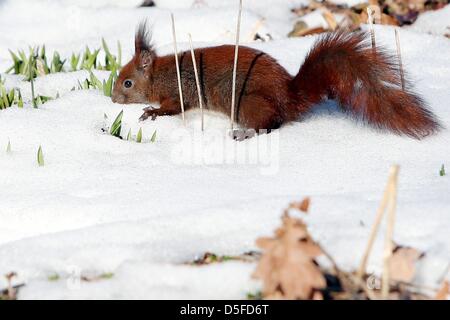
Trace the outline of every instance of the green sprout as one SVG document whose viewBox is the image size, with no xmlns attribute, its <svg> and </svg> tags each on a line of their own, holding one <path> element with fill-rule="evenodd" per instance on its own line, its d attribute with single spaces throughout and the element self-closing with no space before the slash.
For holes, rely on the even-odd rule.
<svg viewBox="0 0 450 320">
<path fill-rule="evenodd" d="M 12 72 L 19 75 L 24 75 L 26 80 L 30 81 L 38 75 L 46 75 L 46 74 L 62 72 L 66 61 L 61 59 L 60 55 L 56 50 L 53 54 L 50 65 L 49 64 L 47 59 L 45 46 L 40 47 L 42 48 L 37 47 L 33 48 L 29 46 L 29 52 L 28 56 L 23 50 L 20 50 L 16 53 L 10 50 L 9 51 L 13 61 L 13 65 L 5 72 L 9 73 Z"/>
<path fill-rule="evenodd" d="M 36 108 L 41 105 L 42 105 L 51 100 L 53 100 L 53 98 L 48 96 L 44 96 L 38 95 L 38 96 L 34 98 L 33 102 L 33 106 Z"/>
<path fill-rule="evenodd" d="M 6 72 L 25 76 L 27 81 L 30 81 L 30 73 L 33 78 L 39 75 L 44 75 L 53 73 L 64 72 L 64 67 L 67 61 L 70 63 L 70 71 L 87 70 L 89 71 L 95 69 L 101 70 L 116 71 L 120 69 L 122 57 L 122 48 L 120 42 L 116 43 L 118 52 L 116 56 L 112 54 L 105 40 L 102 38 L 102 45 L 100 49 L 92 50 L 86 47 L 83 53 L 72 53 L 70 59 L 63 59 L 57 51 L 54 51 L 51 59 L 48 59 L 45 46 L 40 47 L 30 48 L 28 56 L 23 49 L 16 52 L 9 50 L 13 62 L 11 66 Z M 105 54 L 105 64 L 103 67 L 98 59 L 99 53 L 103 50 Z"/>
<path fill-rule="evenodd" d="M 53 55 L 52 63 L 51 64 L 49 73 L 58 73 L 63 71 L 63 68 L 66 61 L 66 58 L 65 60 L 61 60 L 59 53 L 55 51 Z"/>
<path fill-rule="evenodd" d="M 11 143 L 9 139 L 8 142 L 6 149 L 6 153 L 11 153 L 12 152 Z"/>
<path fill-rule="evenodd" d="M 38 151 L 37 155 L 37 159 L 38 165 L 42 167 L 43 165 L 44 167 L 44 158 L 42 148 L 40 145 Z"/>
<path fill-rule="evenodd" d="M 110 132 L 111 135 L 120 138 L 120 136 L 122 124 L 123 110 L 117 115 L 117 116 L 111 127 Z"/>
<path fill-rule="evenodd" d="M 70 59 L 71 71 L 76 71 L 78 70 L 78 66 L 80 62 L 80 54 L 71 53 L 73 54 L 72 55 Z"/>
<path fill-rule="evenodd" d="M 89 70 L 96 69 L 97 67 L 97 58 L 100 51 L 100 49 L 94 50 L 92 53 L 88 47 L 86 47 L 86 49 L 83 55 L 81 66 L 81 69 Z"/>
<path fill-rule="evenodd" d="M 0 80 L 0 110 L 8 108 L 14 105 L 16 105 L 21 108 L 23 107 L 23 100 L 21 95 L 20 90 L 16 89 L 7 90 L 4 85 Z"/>
<path fill-rule="evenodd" d="M 114 273 L 110 272 L 106 272 L 100 275 L 100 279 L 104 279 L 106 280 L 110 279 L 114 277 Z"/>
<path fill-rule="evenodd" d="M 131 129 L 129 129 L 127 136 L 127 141 L 131 141 Z"/>
<path fill-rule="evenodd" d="M 102 91 L 105 96 L 110 97 L 112 96 L 112 93 L 114 88 L 114 84 L 117 78 L 118 77 L 117 72 L 113 71 L 107 80 L 100 81 L 94 74 L 91 70 L 90 75 L 88 79 L 87 79 L 82 83 L 78 81 L 78 88 L 79 90 L 83 90 L 96 89 Z"/>
<path fill-rule="evenodd" d="M 152 135 L 151 139 L 150 140 L 153 144 L 156 140 L 157 131 L 155 130 L 153 134 Z"/>
<path fill-rule="evenodd" d="M 122 51 L 120 42 L 118 42 L 118 57 L 114 56 L 109 49 L 109 48 L 105 40 L 102 37 L 102 46 L 105 53 L 105 64 L 104 69 L 110 71 L 115 71 L 121 68 L 121 61 Z"/>
<path fill-rule="evenodd" d="M 142 128 L 140 128 L 137 135 L 136 140 L 137 143 L 141 143 L 142 141 L 142 134 L 143 136 Z"/>
<path fill-rule="evenodd" d="M 20 90 L 18 92 L 18 96 L 17 105 L 19 108 L 23 108 L 24 104 L 22 96 Z"/>
<path fill-rule="evenodd" d="M 446 173 L 445 168 L 443 163 L 441 167 L 441 168 L 439 172 L 439 173 L 441 177 L 446 175 Z"/>
<path fill-rule="evenodd" d="M 116 71 L 112 71 L 107 81 L 104 80 L 103 83 L 103 92 L 105 96 L 110 97 L 112 96 L 112 93 L 114 88 L 114 84 L 117 79 L 118 76 Z"/>
<path fill-rule="evenodd" d="M 53 282 L 58 281 L 60 278 L 59 274 L 55 273 L 50 275 L 49 275 L 47 279 L 49 280 L 47 281 Z"/>
<path fill-rule="evenodd" d="M 247 295 L 247 299 L 250 300 L 262 300 L 263 298 L 262 292 L 260 291 L 256 291 L 258 292 L 248 292 Z"/>
</svg>

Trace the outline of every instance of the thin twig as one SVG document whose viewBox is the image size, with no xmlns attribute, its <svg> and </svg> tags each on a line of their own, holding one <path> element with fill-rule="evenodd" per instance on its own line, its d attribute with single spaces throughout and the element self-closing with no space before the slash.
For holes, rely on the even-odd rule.
<svg viewBox="0 0 450 320">
<path fill-rule="evenodd" d="M 176 35 L 175 22 L 173 13 L 171 13 L 172 28 L 173 38 L 173 42 L 175 55 L 175 59 L 177 74 L 177 78 L 179 91 L 180 103 L 182 115 L 183 122 L 185 125 L 185 117 L 184 100 L 183 96 L 181 79 L 181 75 L 178 56 L 178 52 Z"/>
<path fill-rule="evenodd" d="M 375 52 L 376 48 L 376 44 L 374 26 L 374 15 L 373 17 L 374 12 L 370 6 L 368 7 L 367 8 L 368 20 L 371 36 L 372 48 Z"/>
<path fill-rule="evenodd" d="M 199 104 L 201 112 L 201 130 L 204 131 L 204 122 L 203 105 L 201 87 L 200 85 L 196 62 L 195 55 L 193 47 L 191 34 L 189 32 L 188 36 L 189 36 L 190 47 L 192 60 L 194 71 L 197 89 L 199 101 Z"/>
<path fill-rule="evenodd" d="M 37 104 L 35 96 L 34 81 L 34 77 L 33 79 L 34 73 L 33 75 L 34 55 L 34 49 L 32 49 L 32 52 L 30 56 L 29 67 L 29 73 L 31 86 L 32 100 L 32 104 L 34 108 L 37 108 Z"/>
<path fill-rule="evenodd" d="M 12 284 L 12 279 L 18 275 L 14 272 L 11 272 L 5 276 L 7 280 L 7 295 L 9 300 L 16 300 L 17 296 L 16 295 L 17 291 L 16 290 Z"/>
<path fill-rule="evenodd" d="M 375 220 L 373 224 L 368 242 L 362 259 L 360 265 L 358 269 L 357 276 L 361 279 L 366 273 L 366 269 L 369 257 L 382 220 L 385 211 L 389 200 L 390 188 L 392 181 L 394 173 L 394 166 L 390 172 L 387 184 L 379 207 L 377 211 Z"/>
<path fill-rule="evenodd" d="M 401 79 L 402 90 L 405 90 L 405 83 L 403 66 L 402 59 L 400 42 L 398 30 L 396 28 L 395 30 L 396 44 L 397 50 L 397 54 L 398 58 L 399 68 Z"/>
<path fill-rule="evenodd" d="M 231 129 L 233 129 L 233 125 L 235 118 L 235 111 L 236 89 L 236 81 L 237 71 L 238 57 L 239 47 L 240 27 L 241 23 L 242 7 L 242 0 L 240 0 L 239 6 L 239 10 L 237 26 L 236 35 L 235 53 L 234 62 L 233 72 L 232 87 L 231 112 L 231 122 L 230 120 Z"/>
<path fill-rule="evenodd" d="M 393 236 L 394 230 L 396 209 L 397 199 L 397 184 L 399 167 L 397 165 L 392 168 L 393 172 L 390 187 L 390 192 L 388 213 L 387 230 L 386 228 L 385 244 L 383 262 L 383 271 L 381 291 L 382 297 L 384 299 L 388 299 L 389 295 L 390 287 L 390 260 L 392 256 L 393 248 Z"/>
</svg>

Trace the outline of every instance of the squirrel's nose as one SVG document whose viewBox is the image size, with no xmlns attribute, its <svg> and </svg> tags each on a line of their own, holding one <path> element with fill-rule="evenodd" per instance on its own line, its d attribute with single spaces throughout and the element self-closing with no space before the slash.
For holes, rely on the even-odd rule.
<svg viewBox="0 0 450 320">
<path fill-rule="evenodd" d="M 111 97 L 111 99 L 113 103 L 117 103 L 117 99 L 115 94 L 114 93 Z"/>
</svg>

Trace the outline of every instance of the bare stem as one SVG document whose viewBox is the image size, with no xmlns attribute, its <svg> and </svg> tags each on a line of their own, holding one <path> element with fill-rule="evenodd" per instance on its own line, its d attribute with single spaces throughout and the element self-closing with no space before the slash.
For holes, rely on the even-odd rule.
<svg viewBox="0 0 450 320">
<path fill-rule="evenodd" d="M 32 104 L 34 108 L 37 108 L 37 104 L 35 96 L 34 81 L 34 69 L 34 49 L 32 49 L 32 52 L 30 56 L 29 67 L 29 73 L 31 86 L 32 100 Z"/>
<path fill-rule="evenodd" d="M 182 115 L 183 122 L 185 125 L 185 117 L 184 100 L 183 96 L 181 79 L 181 75 L 178 56 L 178 52 L 176 35 L 175 22 L 173 13 L 171 13 L 172 28 L 173 38 L 173 42 L 175 55 L 175 59 L 177 74 L 177 78 L 179 91 L 180 103 Z"/>
<path fill-rule="evenodd" d="M 374 26 L 373 28 L 374 20 L 374 12 L 370 6 L 368 7 L 367 8 L 368 20 L 371 36 L 372 48 L 375 52 L 376 48 L 376 44 Z"/>
<path fill-rule="evenodd" d="M 232 89 L 231 110 L 231 122 L 230 120 L 231 129 L 233 129 L 233 126 L 235 118 L 235 111 L 236 89 L 236 81 L 237 71 L 238 59 L 239 47 L 240 27 L 241 23 L 242 7 L 242 0 L 240 0 L 239 7 L 239 11 L 237 24 L 236 37 L 235 51 L 234 64 L 233 70 Z"/>
<path fill-rule="evenodd" d="M 201 130 L 204 131 L 204 122 L 203 105 L 201 87 L 200 85 L 196 62 L 195 55 L 193 47 L 191 34 L 189 32 L 188 36 L 189 36 L 190 47 L 192 60 L 194 71 L 197 89 L 199 101 L 199 104 L 201 112 Z"/>
<path fill-rule="evenodd" d="M 378 233 L 379 227 L 380 225 L 389 200 L 390 190 L 391 183 L 395 173 L 395 167 L 391 167 L 390 173 L 386 187 L 379 207 L 376 214 L 375 220 L 373 224 L 367 245 L 357 273 L 358 278 L 362 278 L 366 273 L 366 269 L 369 257 L 376 237 Z"/>
<path fill-rule="evenodd" d="M 397 53 L 399 65 L 399 69 L 401 78 L 402 90 L 405 90 L 405 83 L 403 66 L 402 59 L 400 42 L 398 30 L 396 29 L 395 28 L 396 45 L 397 49 Z"/>
<path fill-rule="evenodd" d="M 389 295 L 390 287 L 390 270 L 389 266 L 392 255 L 393 249 L 393 237 L 395 221 L 396 210 L 397 200 L 397 184 L 399 167 L 397 165 L 392 168 L 393 172 L 390 187 L 390 192 L 388 213 L 387 230 L 386 228 L 385 244 L 383 262 L 383 271 L 381 293 L 383 299 L 388 299 Z"/>
</svg>

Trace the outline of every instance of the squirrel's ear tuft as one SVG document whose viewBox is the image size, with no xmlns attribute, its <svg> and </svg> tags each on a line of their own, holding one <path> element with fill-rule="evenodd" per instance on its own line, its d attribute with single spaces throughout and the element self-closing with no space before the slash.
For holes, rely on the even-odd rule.
<svg viewBox="0 0 450 320">
<path fill-rule="evenodd" d="M 153 51 L 142 51 L 138 57 L 139 68 L 145 71 L 147 71 L 154 61 L 155 55 Z"/>
<path fill-rule="evenodd" d="M 138 55 L 145 51 L 153 51 L 153 48 L 151 42 L 151 32 L 147 27 L 147 20 L 143 20 L 139 25 L 136 32 L 135 39 L 135 54 Z"/>
<path fill-rule="evenodd" d="M 139 63 L 139 67 L 145 70 L 154 62 L 155 55 L 151 41 L 151 33 L 147 27 L 147 21 L 145 20 L 140 23 L 136 32 L 135 41 L 135 55 Z"/>
</svg>

